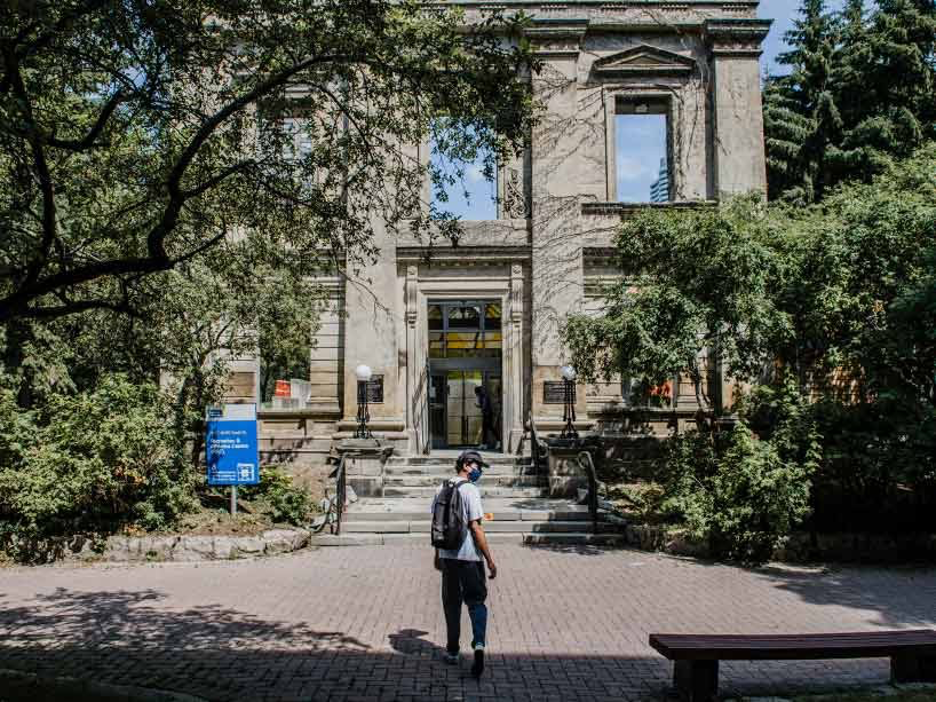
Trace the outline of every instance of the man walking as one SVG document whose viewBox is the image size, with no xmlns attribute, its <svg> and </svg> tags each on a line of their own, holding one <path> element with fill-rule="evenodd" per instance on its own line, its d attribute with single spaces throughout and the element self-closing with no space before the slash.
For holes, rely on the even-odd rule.
<svg viewBox="0 0 936 702">
<path fill-rule="evenodd" d="M 446 662 L 454 664 L 459 660 L 461 605 L 466 604 L 472 628 L 474 660 L 471 672 L 477 679 L 483 672 L 488 610 L 486 605 L 487 589 L 483 558 L 486 562 L 491 580 L 496 577 L 497 569 L 490 551 L 482 525 L 483 509 L 479 490 L 475 485 L 487 465 L 477 451 L 467 449 L 456 460 L 456 476 L 446 483 L 455 486 L 461 499 L 462 521 L 467 527 L 464 539 L 458 549 L 436 549 L 435 564 L 442 574 L 442 598 L 447 630 Z M 431 512 L 435 512 L 436 502 L 442 490 L 448 486 L 444 483 L 436 493 Z"/>
<path fill-rule="evenodd" d="M 487 390 L 484 386 L 475 386 L 476 402 L 476 406 L 481 409 L 482 419 L 482 437 L 481 450 L 495 450 L 498 440 L 495 429 L 495 416 L 493 404 L 490 396 Z"/>
</svg>

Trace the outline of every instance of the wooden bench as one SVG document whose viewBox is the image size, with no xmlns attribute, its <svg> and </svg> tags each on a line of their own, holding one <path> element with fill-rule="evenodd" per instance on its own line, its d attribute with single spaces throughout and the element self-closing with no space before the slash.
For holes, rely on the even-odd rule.
<svg viewBox="0 0 936 702">
<path fill-rule="evenodd" d="M 791 660 L 889 657 L 891 661 L 891 677 L 893 682 L 936 682 L 936 630 L 905 630 L 901 631 L 790 635 L 724 635 L 650 634 L 649 644 L 661 654 L 674 662 L 674 685 L 682 697 L 692 702 L 710 702 L 717 694 L 719 660 Z"/>
</svg>

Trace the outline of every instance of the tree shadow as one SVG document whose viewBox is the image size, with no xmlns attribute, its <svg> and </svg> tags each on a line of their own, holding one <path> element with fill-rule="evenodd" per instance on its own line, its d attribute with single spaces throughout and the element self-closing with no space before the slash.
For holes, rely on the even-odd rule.
<svg viewBox="0 0 936 702">
<path fill-rule="evenodd" d="M 884 628 L 932 628 L 936 615 L 936 576 L 936 569 L 931 566 L 914 566 L 879 568 L 867 568 L 838 566 L 822 568 L 789 568 L 769 566 L 755 571 L 758 576 L 772 581 L 777 589 L 794 593 L 805 602 L 815 605 L 868 611 L 867 623 Z"/>
<path fill-rule="evenodd" d="M 469 676 L 467 657 L 458 667 L 444 664 L 440 649 L 422 629 L 405 628 L 389 636 L 386 647 L 375 647 L 340 631 L 320 630 L 308 624 L 273 621 L 213 604 L 173 610 L 159 591 L 80 592 L 61 588 L 36 598 L 27 606 L 0 608 L 0 667 L 54 676 L 183 692 L 212 700 L 349 700 L 358 698 L 403 700 L 490 699 L 507 700 L 561 699 L 573 702 L 606 698 L 625 700 L 662 700 L 671 698 L 671 663 L 657 656 L 594 655 L 580 651 L 543 654 L 490 652 L 485 677 L 479 682 Z M 786 693 L 882 683 L 887 679 L 887 661 L 845 661 L 835 662 L 733 663 L 725 667 L 721 688 L 724 695 Z"/>
</svg>

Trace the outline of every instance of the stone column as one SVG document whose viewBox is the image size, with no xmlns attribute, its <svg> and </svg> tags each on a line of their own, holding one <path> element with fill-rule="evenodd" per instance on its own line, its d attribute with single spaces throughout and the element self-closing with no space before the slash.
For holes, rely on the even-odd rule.
<svg viewBox="0 0 936 702">
<path fill-rule="evenodd" d="M 428 445 L 428 437 L 423 435 L 428 426 L 428 422 L 421 415 L 420 408 L 424 406 L 425 397 L 429 390 L 419 381 L 426 376 L 419 367 L 418 358 L 419 331 L 418 326 L 418 266 L 408 266 L 406 271 L 405 290 L 406 352 L 405 357 L 406 369 L 406 430 L 409 437 L 409 451 L 420 455 Z"/>
<path fill-rule="evenodd" d="M 546 66 L 534 80 L 534 91 L 545 104 L 545 118 L 534 131 L 532 141 L 532 265 L 531 272 L 532 306 L 531 354 L 533 366 L 531 396 L 533 416 L 542 421 L 544 430 L 555 430 L 561 426 L 562 405 L 543 404 L 544 381 L 560 380 L 559 368 L 567 359 L 559 335 L 561 326 L 569 314 L 581 311 L 584 295 L 580 182 L 585 164 L 580 154 L 582 141 L 589 139 L 589 126 L 579 119 L 577 70 L 581 35 L 572 30 L 566 34 L 550 36 L 550 43 L 539 51 Z M 582 387 L 578 396 L 584 400 L 585 394 Z"/>
<path fill-rule="evenodd" d="M 507 312 L 504 316 L 505 365 L 504 369 L 505 405 L 503 415 L 503 438 L 505 451 L 514 452 L 523 436 L 523 409 L 525 405 L 526 391 L 523 381 L 524 352 L 523 339 L 524 335 L 523 322 L 524 309 L 523 298 L 524 272 L 521 264 L 513 264 L 510 269 L 510 277 Z"/>
<path fill-rule="evenodd" d="M 766 163 L 765 159 L 759 61 L 762 41 L 766 36 L 772 21 L 749 19 L 706 20 L 704 27 L 705 35 L 711 54 L 712 74 L 710 90 L 713 113 L 714 163 L 714 189 L 717 197 L 754 190 L 766 192 Z"/>
</svg>

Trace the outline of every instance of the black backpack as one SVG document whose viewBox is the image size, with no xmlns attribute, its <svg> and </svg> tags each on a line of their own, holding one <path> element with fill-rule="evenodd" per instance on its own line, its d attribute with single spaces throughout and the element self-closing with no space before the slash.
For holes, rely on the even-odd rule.
<svg viewBox="0 0 936 702">
<path fill-rule="evenodd" d="M 449 480 L 444 483 L 436 498 L 432 515 L 431 532 L 432 546 L 439 549 L 450 550 L 456 550 L 460 549 L 467 535 L 467 525 L 464 519 L 463 499 L 459 487 L 467 481 L 457 481 Z"/>
</svg>

